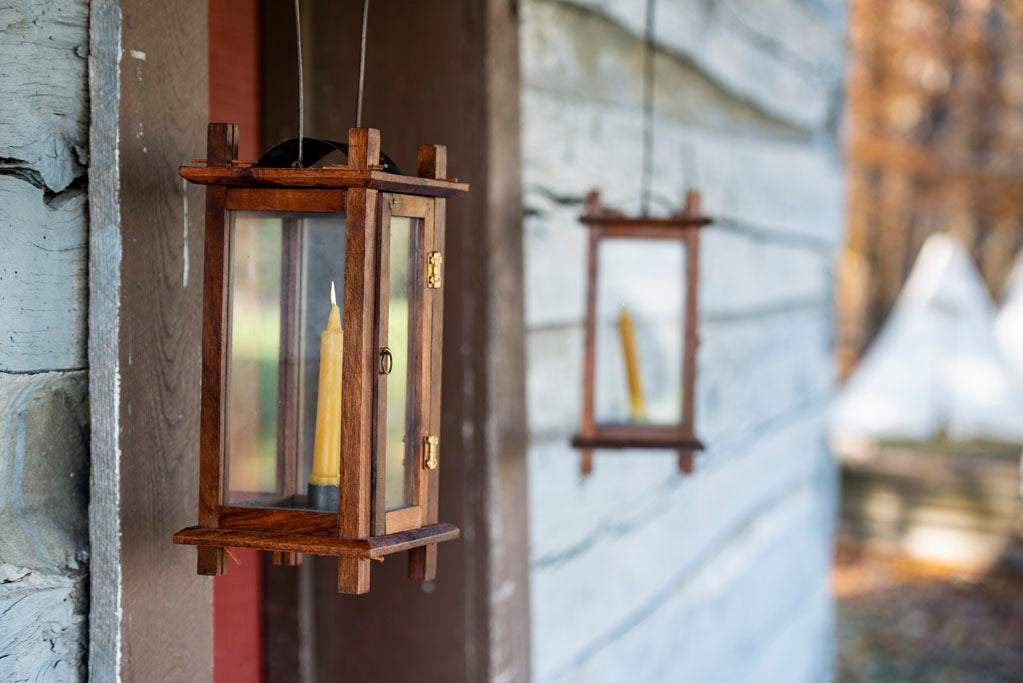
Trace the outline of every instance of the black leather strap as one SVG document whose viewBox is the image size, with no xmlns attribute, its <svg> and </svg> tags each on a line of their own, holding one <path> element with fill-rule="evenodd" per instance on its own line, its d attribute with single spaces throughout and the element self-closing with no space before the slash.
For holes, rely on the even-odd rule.
<svg viewBox="0 0 1023 683">
<path fill-rule="evenodd" d="M 263 154 L 256 163 L 254 167 L 273 168 L 293 168 L 298 160 L 298 138 L 291 138 L 278 144 Z M 348 143 L 304 137 L 303 142 L 303 156 L 304 166 L 308 168 L 332 152 L 341 151 L 347 158 L 348 148 Z M 381 152 L 381 160 L 385 172 L 401 175 L 401 171 L 389 156 Z"/>
</svg>

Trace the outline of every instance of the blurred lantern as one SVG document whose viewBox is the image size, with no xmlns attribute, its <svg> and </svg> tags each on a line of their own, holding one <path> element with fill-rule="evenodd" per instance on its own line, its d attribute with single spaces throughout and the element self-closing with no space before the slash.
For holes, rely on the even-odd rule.
<svg viewBox="0 0 1023 683">
<path fill-rule="evenodd" d="M 589 195 L 586 212 L 580 219 L 589 233 L 581 429 L 571 443 L 582 450 L 582 472 L 591 473 L 593 449 L 655 449 L 677 451 L 681 470 L 692 472 L 693 453 L 703 447 L 693 434 L 699 255 L 699 229 L 712 221 L 701 215 L 699 193 L 689 191 L 684 210 L 666 218 L 644 217 L 632 218 L 602 208 L 597 191 Z"/>
<path fill-rule="evenodd" d="M 179 173 L 190 182 L 206 185 L 205 253 L 198 525 L 175 533 L 174 542 L 199 546 L 199 574 L 223 574 L 225 547 L 244 547 L 272 551 L 277 564 L 297 564 L 304 553 L 338 557 L 340 593 L 368 592 L 370 560 L 408 549 L 410 578 L 434 579 L 437 543 L 458 537 L 458 528 L 437 520 L 445 198 L 469 188 L 446 178 L 446 149 L 439 145 L 420 145 L 417 177 L 403 176 L 389 160 L 382 165 L 378 130 L 352 127 L 347 144 L 300 138 L 280 144 L 255 163 L 237 161 L 237 126 L 210 123 L 206 164 L 182 166 Z M 347 153 L 347 165 L 305 168 L 334 150 Z"/>
</svg>

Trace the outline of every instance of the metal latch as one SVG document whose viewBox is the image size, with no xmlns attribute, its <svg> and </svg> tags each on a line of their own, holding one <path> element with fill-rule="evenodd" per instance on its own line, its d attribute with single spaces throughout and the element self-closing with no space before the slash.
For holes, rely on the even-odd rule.
<svg viewBox="0 0 1023 683">
<path fill-rule="evenodd" d="M 427 278 L 427 287 L 435 289 L 441 287 L 442 279 L 441 267 L 443 260 L 442 253 L 435 251 L 429 253 L 428 257 Z"/>
<path fill-rule="evenodd" d="M 429 435 L 424 438 L 424 467 L 429 470 L 437 469 L 438 461 L 438 453 L 439 437 L 435 435 Z"/>
</svg>

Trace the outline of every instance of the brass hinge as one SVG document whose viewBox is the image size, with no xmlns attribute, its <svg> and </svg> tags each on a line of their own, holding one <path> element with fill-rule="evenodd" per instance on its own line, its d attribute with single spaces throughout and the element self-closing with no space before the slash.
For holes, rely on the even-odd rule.
<svg viewBox="0 0 1023 683">
<path fill-rule="evenodd" d="M 438 466 L 438 453 L 439 437 L 435 435 L 429 435 L 424 437 L 424 465 L 425 469 L 432 470 Z"/>
<path fill-rule="evenodd" d="M 429 253 L 428 257 L 427 272 L 427 287 L 433 289 L 440 288 L 442 283 L 442 276 L 441 267 L 443 260 L 442 253 L 435 251 Z"/>
</svg>

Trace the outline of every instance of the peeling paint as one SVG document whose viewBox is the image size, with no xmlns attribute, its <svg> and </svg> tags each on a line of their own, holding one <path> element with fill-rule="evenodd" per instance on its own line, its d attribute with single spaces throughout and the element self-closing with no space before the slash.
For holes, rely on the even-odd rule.
<svg viewBox="0 0 1023 683">
<path fill-rule="evenodd" d="M 120 211 L 120 108 L 122 43 L 122 16 L 119 0 L 91 0 L 89 29 L 90 47 L 89 75 L 91 118 L 90 143 L 92 160 L 89 191 L 90 245 L 89 313 L 90 327 L 89 366 L 91 460 L 89 517 L 90 549 L 89 675 L 92 680 L 115 683 L 123 678 L 123 581 L 121 563 L 121 497 L 120 398 L 119 319 L 122 249 Z"/>
<path fill-rule="evenodd" d="M 85 0 L 37 0 L 32 2 L 0 3 L 0 52 L 3 56 L 3 66 L 0 73 L 5 95 L 0 100 L 0 158 L 22 160 L 20 165 L 36 173 L 48 191 L 61 192 L 85 172 L 76 149 L 85 149 L 88 132 L 88 109 L 86 63 L 81 54 L 83 44 L 87 44 L 88 4 Z"/>
<path fill-rule="evenodd" d="M 182 284 L 183 288 L 187 288 L 188 284 L 189 270 L 189 252 L 188 241 L 189 215 L 188 192 L 187 181 L 182 177 L 183 225 L 183 275 Z"/>
<path fill-rule="evenodd" d="M 84 628 L 86 619 L 84 609 L 87 603 L 79 588 L 83 582 L 63 575 L 38 572 L 8 564 L 0 563 L 0 613 L 5 628 L 0 629 L 0 679 L 7 681 L 85 681 L 83 662 L 85 652 Z"/>
</svg>

